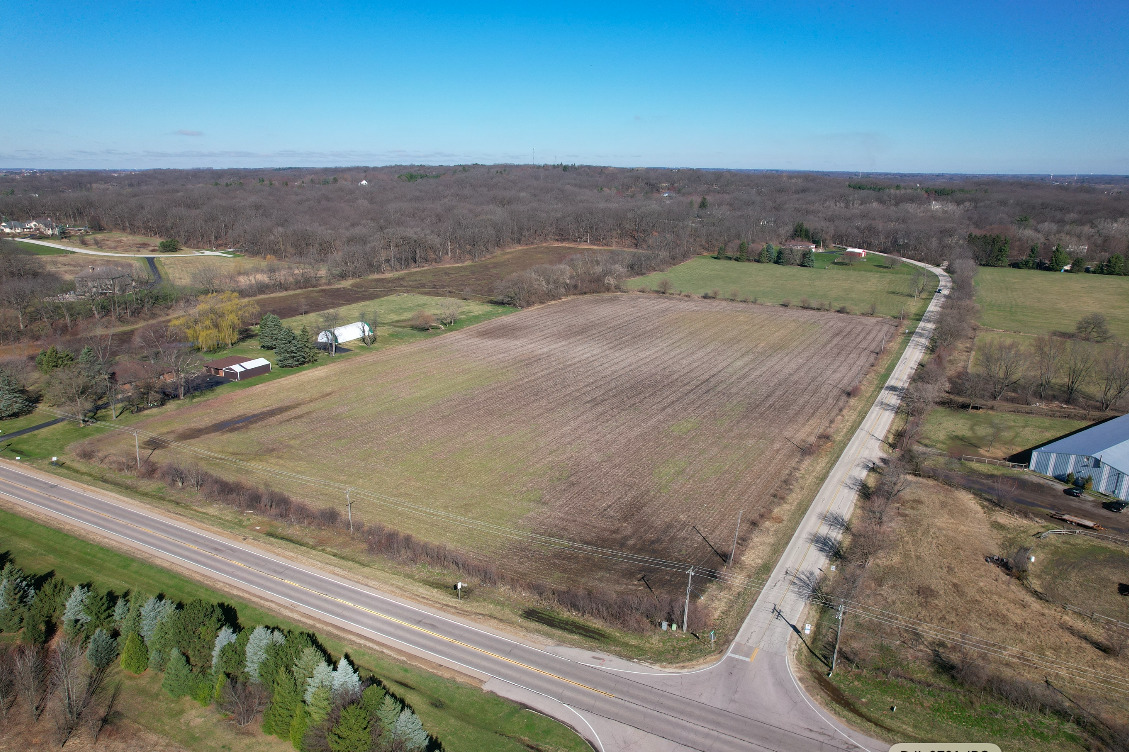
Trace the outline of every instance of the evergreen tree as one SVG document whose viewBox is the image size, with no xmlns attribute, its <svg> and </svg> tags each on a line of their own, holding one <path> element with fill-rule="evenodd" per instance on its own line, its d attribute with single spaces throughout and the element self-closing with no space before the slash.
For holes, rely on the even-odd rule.
<svg viewBox="0 0 1129 752">
<path fill-rule="evenodd" d="M 113 625 L 120 630 L 123 626 L 130 613 L 131 607 L 131 600 L 127 595 L 122 595 L 115 600 L 112 616 Z"/>
<path fill-rule="evenodd" d="M 147 669 L 149 660 L 148 650 L 138 632 L 130 632 L 126 638 L 121 655 L 121 664 L 123 669 L 134 674 L 141 674 Z"/>
<path fill-rule="evenodd" d="M 766 243 L 755 260 L 759 263 L 773 263 L 776 257 L 776 255 L 772 245 Z"/>
<path fill-rule="evenodd" d="M 311 646 L 303 649 L 301 653 L 295 661 L 291 668 L 292 672 L 297 680 L 304 686 L 307 680 L 314 675 L 314 673 L 319 665 L 325 664 L 325 658 L 322 652 L 316 647 Z"/>
<path fill-rule="evenodd" d="M 296 710 L 301 701 L 301 697 L 297 682 L 291 673 L 283 667 L 279 667 L 272 682 L 272 698 L 263 715 L 262 728 L 264 733 L 271 734 L 283 739 L 289 738 L 290 730 Z"/>
<path fill-rule="evenodd" d="M 334 700 L 339 702 L 347 698 L 351 698 L 360 694 L 361 684 L 359 675 L 346 658 L 342 656 L 333 674 L 332 683 L 332 693 Z"/>
<path fill-rule="evenodd" d="M 376 715 L 385 731 L 391 732 L 403 708 L 402 704 L 395 698 L 391 695 L 386 694 L 379 708 L 376 713 Z"/>
<path fill-rule="evenodd" d="M 50 347 L 36 355 L 36 365 L 39 370 L 45 374 L 74 362 L 74 357 L 69 351 L 58 349 L 55 345 L 51 345 Z"/>
<path fill-rule="evenodd" d="M 1058 243 L 1053 251 L 1050 263 L 1050 267 L 1051 271 L 1060 271 L 1070 263 L 1070 259 L 1065 249 Z"/>
<path fill-rule="evenodd" d="M 289 670 L 294 666 L 306 649 L 313 647 L 314 643 L 313 638 L 309 633 L 298 630 L 292 630 L 284 633 L 284 638 L 281 644 L 267 651 L 267 656 L 260 667 L 260 675 L 272 682 L 279 668 Z M 304 689 L 304 676 L 301 685 Z"/>
<path fill-rule="evenodd" d="M 111 625 L 113 613 L 108 593 L 100 590 L 92 590 L 87 597 L 83 610 L 88 617 L 83 629 L 90 634 L 95 630 Z"/>
<path fill-rule="evenodd" d="M 317 362 L 320 353 L 315 342 L 307 327 L 303 326 L 299 331 L 297 335 L 300 345 L 304 364 Z"/>
<path fill-rule="evenodd" d="M 158 597 L 151 597 L 140 609 L 139 633 L 148 645 L 152 641 L 157 629 L 177 607 L 174 601 Z"/>
<path fill-rule="evenodd" d="M 184 607 L 170 616 L 167 623 L 167 634 L 168 646 L 175 646 L 183 652 L 195 672 L 199 673 L 210 669 L 212 665 L 212 654 L 217 633 L 222 621 L 222 615 L 216 603 L 195 599 L 186 603 Z"/>
<path fill-rule="evenodd" d="M 303 704 L 299 703 L 296 708 L 290 729 L 290 740 L 294 748 L 300 752 L 303 748 L 304 739 L 310 725 L 310 718 L 308 708 Z"/>
<path fill-rule="evenodd" d="M 81 630 L 90 618 L 85 609 L 86 603 L 89 596 L 89 589 L 80 585 L 76 585 L 71 592 L 65 603 L 63 616 L 64 628 L 68 633 L 73 634 Z"/>
<path fill-rule="evenodd" d="M 709 208 L 709 203 L 706 197 L 704 195 L 700 201 L 698 207 L 699 209 L 704 210 Z"/>
<path fill-rule="evenodd" d="M 26 609 L 22 593 L 17 583 L 12 579 L 5 579 L 0 582 L 0 632 L 17 632 L 22 626 Z"/>
<path fill-rule="evenodd" d="M 367 752 L 372 745 L 370 726 L 370 719 L 364 708 L 358 705 L 348 705 L 342 709 L 339 719 L 328 735 L 328 742 L 331 752 Z"/>
<path fill-rule="evenodd" d="M 781 248 L 777 250 L 773 259 L 773 263 L 780 265 L 788 265 L 788 257 L 786 253 L 786 249 Z"/>
<path fill-rule="evenodd" d="M 0 572 L 0 631 L 9 632 L 17 632 L 23 623 L 29 602 L 33 601 L 34 595 L 30 580 L 21 570 L 9 561 Z"/>
<path fill-rule="evenodd" d="M 405 752 L 419 752 L 426 748 L 428 741 L 428 735 L 424 729 L 422 723 L 414 712 L 408 709 L 404 709 L 397 718 L 391 730 L 393 740 L 401 743 Z"/>
<path fill-rule="evenodd" d="M 1108 275 L 1124 275 L 1126 271 L 1125 261 L 1121 254 L 1113 254 L 1102 264 L 1102 273 Z"/>
<path fill-rule="evenodd" d="M 1084 258 L 1080 256 L 1077 256 L 1072 259 L 1070 269 L 1070 273 L 1083 273 L 1085 269 L 1085 262 Z"/>
<path fill-rule="evenodd" d="M 316 666 L 313 673 L 307 680 L 304 695 L 304 699 L 307 704 L 311 704 L 313 695 L 318 689 L 323 688 L 328 690 L 332 690 L 333 680 L 333 670 L 324 660 Z"/>
<path fill-rule="evenodd" d="M 179 650 L 174 649 L 170 651 L 162 684 L 162 688 L 173 697 L 182 697 L 190 694 L 194 687 L 193 677 L 186 658 Z"/>
<path fill-rule="evenodd" d="M 26 612 L 23 623 L 24 631 L 23 638 L 26 643 L 34 645 L 44 644 L 50 636 L 58 617 L 58 614 L 67 595 L 67 588 L 65 582 L 59 578 L 52 578 L 39 589 Z"/>
<path fill-rule="evenodd" d="M 4 370 L 0 370 L 0 419 L 14 418 L 31 412 L 35 406 L 24 386 L 21 382 Z"/>
<path fill-rule="evenodd" d="M 384 688 L 378 684 L 372 684 L 364 689 L 361 698 L 361 703 L 365 708 L 367 713 L 375 718 L 386 695 Z"/>
<path fill-rule="evenodd" d="M 1039 248 L 1037 244 L 1031 246 L 1029 253 L 1022 263 L 1022 267 L 1026 269 L 1038 269 L 1039 265 Z"/>
<path fill-rule="evenodd" d="M 87 659 L 95 669 L 104 669 L 110 665 L 117 656 L 117 642 L 105 629 L 99 628 L 94 632 L 89 643 L 86 654 Z"/>
<path fill-rule="evenodd" d="M 743 240 L 739 243 L 738 250 L 738 261 L 748 261 L 749 243 Z"/>
<path fill-rule="evenodd" d="M 213 646 L 212 653 L 212 666 L 213 670 L 220 670 L 220 656 L 223 648 L 230 644 L 236 643 L 237 638 L 237 634 L 230 626 L 224 625 L 220 629 L 216 636 Z"/>
<path fill-rule="evenodd" d="M 277 336 L 275 349 L 276 357 L 276 365 L 281 368 L 293 368 L 304 365 L 304 352 L 294 331 L 288 327 L 283 327 Z"/>
<path fill-rule="evenodd" d="M 800 266 L 810 268 L 815 268 L 814 252 L 810 249 L 805 249 L 802 256 Z"/>
<path fill-rule="evenodd" d="M 331 691 L 328 686 L 320 686 L 311 694 L 307 704 L 311 725 L 321 724 L 328 716 L 332 703 Z"/>
<path fill-rule="evenodd" d="M 284 327 L 279 317 L 271 313 L 267 313 L 262 317 L 259 327 L 259 342 L 262 349 L 272 350 L 276 348 L 279 341 L 279 337 Z"/>
<path fill-rule="evenodd" d="M 268 650 L 274 645 L 281 644 L 285 639 L 279 630 L 272 630 L 263 626 L 258 626 L 251 634 L 245 650 L 246 661 L 244 669 L 250 681 L 257 683 L 261 680 L 259 670 L 261 665 L 266 658 Z"/>
</svg>

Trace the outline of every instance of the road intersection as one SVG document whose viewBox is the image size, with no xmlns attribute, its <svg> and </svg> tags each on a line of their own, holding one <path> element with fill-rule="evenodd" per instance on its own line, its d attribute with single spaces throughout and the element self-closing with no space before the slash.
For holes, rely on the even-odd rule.
<svg viewBox="0 0 1129 752">
<path fill-rule="evenodd" d="M 109 493 L 72 483 L 10 462 L 0 463 L 0 498 L 9 505 L 108 537 L 124 546 L 275 604 L 285 613 L 299 614 L 482 680 L 487 689 L 525 704 L 573 727 L 600 752 L 616 750 L 784 750 L 798 752 L 834 750 L 884 750 L 888 746 L 846 727 L 808 698 L 793 674 L 791 645 L 808 604 L 801 584 L 818 575 L 828 564 L 827 546 L 816 545 L 819 540 L 837 540 L 841 531 L 831 520 L 849 518 L 861 481 L 884 454 L 884 443 L 904 388 L 923 357 L 950 281 L 942 270 L 928 266 L 942 282 L 884 388 L 822 486 L 726 654 L 713 665 L 692 671 L 663 671 L 606 655 L 519 639 L 382 592 L 378 588 L 275 555 L 251 543 L 158 512 Z"/>
</svg>

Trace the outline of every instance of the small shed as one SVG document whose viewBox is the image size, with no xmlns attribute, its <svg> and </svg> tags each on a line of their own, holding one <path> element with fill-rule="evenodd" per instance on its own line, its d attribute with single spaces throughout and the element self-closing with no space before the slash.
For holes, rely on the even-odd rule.
<svg viewBox="0 0 1129 752">
<path fill-rule="evenodd" d="M 862 259 L 866 257 L 867 253 L 866 249 L 852 248 L 848 248 L 843 252 L 843 256 L 848 259 Z"/>
<path fill-rule="evenodd" d="M 325 330 L 320 332 L 317 339 L 318 343 L 328 344 L 334 341 L 339 344 L 360 339 L 373 332 L 367 323 L 358 321 L 353 323 L 335 328 L 332 330 Z"/>
<path fill-rule="evenodd" d="M 271 363 L 265 358 L 248 359 L 241 356 L 231 356 L 229 357 L 207 362 L 203 364 L 205 372 L 211 375 L 232 380 L 241 381 L 271 372 Z"/>
<path fill-rule="evenodd" d="M 1129 414 L 1096 424 L 1032 450 L 1030 470 L 1064 481 L 1070 472 L 1078 479 L 1092 478 L 1094 490 L 1125 500 L 1129 500 Z"/>
</svg>

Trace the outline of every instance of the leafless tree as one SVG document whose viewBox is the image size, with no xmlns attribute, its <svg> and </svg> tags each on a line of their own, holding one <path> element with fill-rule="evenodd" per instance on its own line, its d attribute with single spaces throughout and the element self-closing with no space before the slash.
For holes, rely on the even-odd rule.
<svg viewBox="0 0 1129 752">
<path fill-rule="evenodd" d="M 1022 377 L 1024 361 L 1024 356 L 1020 347 L 1012 342 L 995 339 L 988 344 L 981 353 L 980 365 L 993 400 L 998 400 L 1006 392 L 1018 384 Z"/>
<path fill-rule="evenodd" d="M 22 645 L 16 649 L 13 665 L 13 675 L 15 690 L 23 700 L 24 705 L 32 720 L 37 720 L 42 712 L 46 699 L 48 686 L 48 672 L 43 649 L 35 645 Z"/>
<path fill-rule="evenodd" d="M 1072 340 L 1066 348 L 1063 360 L 1063 373 L 1065 381 L 1064 385 L 1068 402 L 1072 402 L 1084 384 L 1089 378 L 1093 370 L 1095 360 L 1093 346 L 1083 341 Z"/>
<path fill-rule="evenodd" d="M 199 355 L 170 328 L 145 328 L 140 335 L 142 345 L 148 352 L 148 360 L 171 373 L 177 386 L 179 399 L 184 399 L 187 386 L 191 379 L 202 371 L 203 362 Z"/>
<path fill-rule="evenodd" d="M 331 356 L 334 356 L 336 352 L 337 339 L 334 330 L 340 325 L 341 313 L 339 309 L 334 308 L 321 313 L 319 317 L 319 326 L 321 332 L 328 333 L 330 352 Z"/>
<path fill-rule="evenodd" d="M 1092 313 L 1083 317 L 1077 322 L 1076 329 L 1076 334 L 1083 339 L 1099 342 L 1107 341 L 1110 337 L 1110 333 L 1107 320 L 1104 314 L 1098 313 Z"/>
<path fill-rule="evenodd" d="M 1100 402 L 1102 411 L 1105 411 L 1116 405 L 1129 389 L 1129 350 L 1125 346 L 1109 347 L 1103 352 L 1098 360 L 1096 368 L 1096 376 L 1101 388 Z"/>
<path fill-rule="evenodd" d="M 51 651 L 49 660 L 51 683 L 60 698 L 56 721 L 56 726 L 60 747 L 64 745 L 78 726 L 88 701 L 87 679 L 82 670 L 83 651 L 80 641 L 62 637 Z"/>
<path fill-rule="evenodd" d="M 0 720 L 4 719 L 15 695 L 14 665 L 15 655 L 14 650 L 8 646 L 0 651 Z"/>
<path fill-rule="evenodd" d="M 360 312 L 361 321 L 368 326 L 362 337 L 362 342 L 367 346 L 371 346 L 376 343 L 377 337 L 378 315 L 376 311 L 371 309 Z"/>
<path fill-rule="evenodd" d="M 221 707 L 226 713 L 230 714 L 233 722 L 242 727 L 251 723 L 255 718 L 266 706 L 269 698 L 262 684 L 235 680 L 228 683 L 224 689 Z"/>
<path fill-rule="evenodd" d="M 916 301 L 928 288 L 929 282 L 928 273 L 920 267 L 916 268 L 910 281 L 911 293 Z"/>
<path fill-rule="evenodd" d="M 445 327 L 451 326 L 458 321 L 462 314 L 463 305 L 461 301 L 452 299 L 443 302 L 437 318 L 440 324 Z"/>
<path fill-rule="evenodd" d="M 1032 345 L 1030 359 L 1034 372 L 1037 391 L 1040 399 L 1044 399 L 1061 370 L 1065 352 L 1065 344 L 1062 339 L 1048 335 L 1044 335 L 1037 338 Z"/>
<path fill-rule="evenodd" d="M 46 392 L 49 403 L 57 407 L 65 415 L 81 423 L 94 407 L 102 385 L 98 384 L 87 369 L 79 362 L 53 370 Z"/>
</svg>

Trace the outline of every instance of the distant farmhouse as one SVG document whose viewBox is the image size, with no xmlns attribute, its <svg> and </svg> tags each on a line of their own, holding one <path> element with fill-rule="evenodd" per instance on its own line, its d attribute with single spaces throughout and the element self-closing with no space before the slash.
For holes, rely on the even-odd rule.
<svg viewBox="0 0 1129 752">
<path fill-rule="evenodd" d="M 75 291 L 77 295 L 85 297 L 98 297 L 104 295 L 121 295 L 127 293 L 133 289 L 134 283 L 130 270 L 119 267 L 105 266 L 96 267 L 92 266 L 87 270 L 80 273 L 75 277 Z"/>
<path fill-rule="evenodd" d="M 204 371 L 211 375 L 231 380 L 240 381 L 269 373 L 271 369 L 271 363 L 265 358 L 248 359 L 242 356 L 231 356 L 224 358 L 207 362 L 203 364 Z"/>
<path fill-rule="evenodd" d="M 61 233 L 62 227 L 48 218 L 39 218 L 26 223 L 22 222 L 10 221 L 0 223 L 0 232 L 9 235 L 44 235 L 55 236 Z"/>
<path fill-rule="evenodd" d="M 332 330 L 325 330 L 320 332 L 317 339 L 318 343 L 327 344 L 334 342 L 339 344 L 361 339 L 367 335 L 371 335 L 372 331 L 368 324 L 359 321 L 350 324 L 338 327 Z"/>
<path fill-rule="evenodd" d="M 1129 415 L 1125 415 L 1092 426 L 1033 450 L 1030 465 L 1033 471 L 1062 480 L 1071 472 L 1078 479 L 1092 478 L 1094 490 L 1125 500 L 1129 498 Z"/>
<path fill-rule="evenodd" d="M 866 257 L 867 253 L 866 249 L 848 248 L 843 253 L 843 257 L 849 259 L 863 259 Z"/>
<path fill-rule="evenodd" d="M 816 251 L 816 244 L 807 240 L 793 238 L 795 239 L 790 239 L 781 244 L 780 247 L 804 251 Z"/>
</svg>

